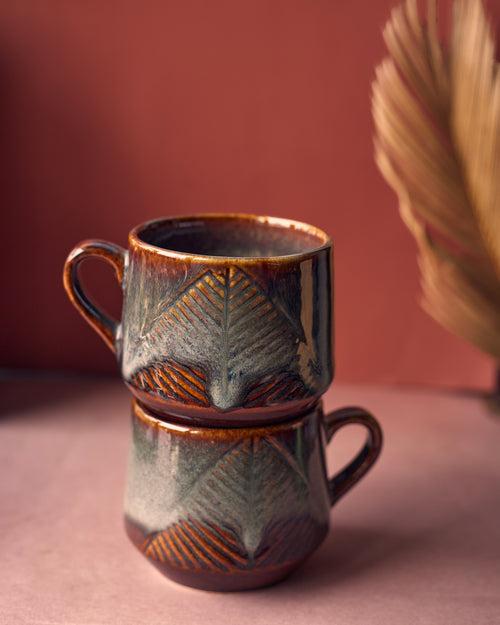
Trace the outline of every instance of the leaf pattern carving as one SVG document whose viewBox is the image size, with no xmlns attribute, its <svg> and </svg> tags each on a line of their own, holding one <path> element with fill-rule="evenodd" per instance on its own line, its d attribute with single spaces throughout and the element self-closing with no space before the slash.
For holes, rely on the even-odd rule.
<svg viewBox="0 0 500 625">
<path fill-rule="evenodd" d="M 282 311 L 274 304 L 253 279 L 239 268 L 230 267 L 220 271 L 208 270 L 189 286 L 157 317 L 136 351 L 133 361 L 133 379 L 139 387 L 148 390 L 156 389 L 168 396 L 185 394 L 198 396 L 194 400 L 190 397 L 180 400 L 204 405 L 208 403 L 222 410 L 229 410 L 243 405 L 245 399 L 257 382 L 275 372 L 289 371 L 291 376 L 283 380 L 283 388 L 298 395 L 305 391 L 297 372 L 297 346 L 300 341 L 297 331 Z M 206 393 L 195 384 L 206 376 Z M 180 385 L 180 393 L 175 390 L 175 384 Z M 278 395 L 281 387 L 273 390 Z"/>
<path fill-rule="evenodd" d="M 162 561 L 169 560 L 181 568 L 213 568 L 227 571 L 233 568 L 244 568 L 286 560 L 291 554 L 296 558 L 298 546 L 296 540 L 300 538 L 305 549 L 309 549 L 311 541 L 317 540 L 318 526 L 310 516 L 309 486 L 306 473 L 299 460 L 277 439 L 256 437 L 247 439 L 230 447 L 208 468 L 201 473 L 196 481 L 180 492 L 170 511 L 166 529 L 151 533 L 142 547 L 149 557 Z"/>
<path fill-rule="evenodd" d="M 151 534 L 146 538 L 140 547 L 147 557 L 161 563 L 167 563 L 180 569 L 196 571 L 208 570 L 213 572 L 234 573 L 238 571 L 278 566 L 297 561 L 310 554 L 322 540 L 326 528 L 309 516 L 287 518 L 269 525 L 255 554 L 249 555 L 235 533 L 208 522 L 202 523 L 193 519 L 180 520 L 165 530 Z"/>
</svg>

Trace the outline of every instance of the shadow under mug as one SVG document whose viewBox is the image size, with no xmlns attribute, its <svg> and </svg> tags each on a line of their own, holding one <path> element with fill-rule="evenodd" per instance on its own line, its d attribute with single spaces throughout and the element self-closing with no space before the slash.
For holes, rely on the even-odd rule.
<svg viewBox="0 0 500 625">
<path fill-rule="evenodd" d="M 305 411 L 315 404 L 332 381 L 331 310 L 331 241 L 325 233 L 310 225 L 286 219 L 239 214 L 205 214 L 155 220 L 136 227 L 129 235 L 129 251 L 105 241 L 91 240 L 80 243 L 69 255 L 64 268 L 64 284 L 69 297 L 79 311 L 117 355 L 125 382 L 139 400 L 156 412 L 202 423 L 208 420 L 221 424 L 250 424 L 290 418 Z M 112 265 L 124 292 L 122 320 L 118 322 L 108 317 L 89 300 L 78 279 L 79 263 L 91 257 L 101 258 Z"/>
<path fill-rule="evenodd" d="M 323 416 L 321 401 L 308 414 L 288 422 L 248 428 L 199 427 L 194 425 L 181 425 L 158 418 L 134 399 L 132 407 L 133 434 L 125 497 L 125 522 L 128 535 L 137 548 L 166 576 L 182 584 L 208 590 L 243 590 L 272 584 L 286 577 L 314 552 L 328 533 L 330 508 L 374 465 L 382 447 L 382 432 L 376 420 L 365 410 L 354 407 L 344 408 Z M 361 424 L 369 430 L 366 443 L 354 460 L 332 478 L 327 477 L 323 447 L 340 428 L 349 424 Z"/>
</svg>

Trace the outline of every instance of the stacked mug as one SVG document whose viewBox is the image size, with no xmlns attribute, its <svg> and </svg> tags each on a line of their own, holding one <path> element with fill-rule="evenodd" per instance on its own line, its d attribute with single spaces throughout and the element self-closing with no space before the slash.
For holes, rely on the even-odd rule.
<svg viewBox="0 0 500 625">
<path fill-rule="evenodd" d="M 129 250 L 101 240 L 85 240 L 70 253 L 64 268 L 64 286 L 73 304 L 117 355 L 124 381 L 132 393 L 132 440 L 125 500 L 125 526 L 132 543 L 167 577 L 189 586 L 213 590 L 240 590 L 273 584 L 288 575 L 318 547 L 328 532 L 330 507 L 364 475 L 379 455 L 383 438 L 377 421 L 363 409 L 350 407 L 324 415 L 321 397 L 332 381 L 331 240 L 324 232 L 310 225 L 286 219 L 239 214 L 204 214 L 155 220 L 136 227 L 129 235 Z M 108 317 L 89 300 L 79 281 L 78 268 L 83 260 L 96 256 L 112 264 L 125 296 L 121 323 Z M 367 427 L 367 442 L 353 461 L 331 479 L 327 477 L 324 448 L 338 429 L 353 422 Z"/>
</svg>

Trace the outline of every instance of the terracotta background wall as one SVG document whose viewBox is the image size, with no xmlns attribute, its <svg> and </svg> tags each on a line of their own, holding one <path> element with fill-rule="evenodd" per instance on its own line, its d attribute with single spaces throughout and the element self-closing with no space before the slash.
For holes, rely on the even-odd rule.
<svg viewBox="0 0 500 625">
<path fill-rule="evenodd" d="M 492 364 L 477 351 L 443 331 L 418 308 L 418 279 L 413 241 L 398 217 L 396 200 L 373 165 L 369 95 L 374 65 L 385 53 L 380 32 L 393 4 L 392 0 L 164 0 L 160 2 L 16 0 L 0 6 L 1 179 L 2 233 L 0 248 L 2 277 L 1 334 L 1 366 L 99 371 L 115 371 L 113 356 L 67 302 L 61 286 L 61 270 L 65 256 L 75 243 L 86 237 L 108 238 L 124 245 L 128 228 L 141 221 L 164 214 L 234 210 L 280 215 L 309 221 L 329 231 L 335 239 L 337 375 L 341 380 L 477 386 L 489 384 Z M 100 300 L 117 310 L 120 295 L 109 268 L 97 266 L 84 271 Z M 500 19 L 500 0 L 488 2 L 493 15 Z"/>
</svg>

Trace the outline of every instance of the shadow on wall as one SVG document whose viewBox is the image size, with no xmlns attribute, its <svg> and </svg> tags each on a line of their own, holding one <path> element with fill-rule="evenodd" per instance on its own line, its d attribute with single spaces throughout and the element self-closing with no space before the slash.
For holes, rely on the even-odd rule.
<svg viewBox="0 0 500 625">
<path fill-rule="evenodd" d="M 2 143 L 1 157 L 4 236 L 1 248 L 4 296 L 1 309 L 2 338 L 0 366 L 24 366 L 87 369 L 91 354 L 96 352 L 91 333 L 74 311 L 68 312 L 70 305 L 62 289 L 62 267 L 67 253 L 81 239 L 94 236 L 115 238 L 118 227 L 123 232 L 120 243 L 125 244 L 129 223 L 119 224 L 122 210 L 129 212 L 144 205 L 136 173 L 132 171 L 130 155 L 125 153 L 126 139 L 112 130 L 117 126 L 104 117 L 98 91 L 86 83 L 85 75 L 78 71 L 78 60 L 64 55 L 50 29 L 30 32 L 29 23 L 20 23 L 8 33 L 5 24 L 0 32 L 0 54 L 3 58 L 0 78 L 2 97 L 1 113 Z M 111 272 L 93 263 L 83 271 L 84 276 L 91 275 L 91 291 L 104 306 L 119 314 L 121 299 L 119 287 L 115 283 Z M 95 371 L 111 370 L 113 356 L 101 348 L 102 359 L 92 359 L 91 369 Z"/>
</svg>

